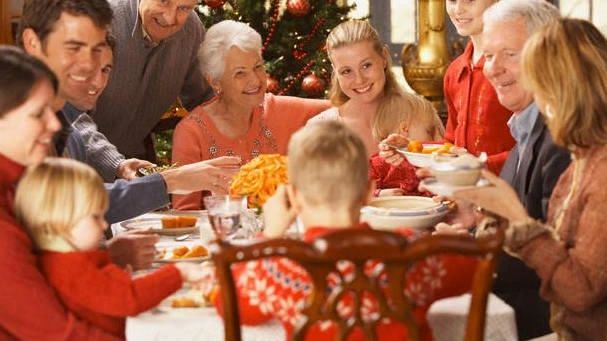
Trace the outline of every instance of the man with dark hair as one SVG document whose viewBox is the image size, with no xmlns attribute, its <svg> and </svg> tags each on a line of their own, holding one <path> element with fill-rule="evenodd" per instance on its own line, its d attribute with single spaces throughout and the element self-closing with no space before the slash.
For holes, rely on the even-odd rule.
<svg viewBox="0 0 607 341">
<path fill-rule="evenodd" d="M 80 117 L 75 117 L 73 108 L 84 109 L 90 108 L 89 94 L 91 83 L 101 66 L 101 57 L 104 50 L 109 48 L 107 39 L 108 29 L 107 23 L 111 17 L 111 9 L 109 15 L 94 15 L 103 26 L 97 26 L 94 20 L 84 15 L 78 16 L 66 11 L 57 16 L 50 7 L 55 6 L 71 11 L 76 7 L 84 14 L 99 8 L 103 8 L 102 13 L 107 14 L 107 3 L 103 0 L 87 2 L 83 0 L 30 0 L 24 10 L 24 21 L 20 28 L 21 42 L 26 51 L 44 61 L 58 76 L 60 87 L 58 98 L 67 100 L 68 104 L 60 116 L 64 121 L 64 129 L 69 130 L 66 144 L 68 156 L 95 166 L 94 160 L 98 161 L 105 156 L 100 153 L 89 155 L 96 142 L 106 138 L 97 132 L 91 120 L 85 129 L 77 123 Z M 227 188 L 227 174 L 219 166 L 226 164 L 239 164 L 239 159 L 227 157 L 192 164 L 128 181 L 119 179 L 110 184 L 106 184 L 110 198 L 110 207 L 105 219 L 111 223 L 126 219 L 161 207 L 169 203 L 169 193 L 208 190 L 225 192 Z M 58 19 L 50 26 L 55 28 L 43 41 L 37 33 L 36 28 L 44 29 L 46 24 L 42 25 L 34 18 L 36 14 Z M 98 2 L 106 4 L 104 9 Z"/>
</svg>

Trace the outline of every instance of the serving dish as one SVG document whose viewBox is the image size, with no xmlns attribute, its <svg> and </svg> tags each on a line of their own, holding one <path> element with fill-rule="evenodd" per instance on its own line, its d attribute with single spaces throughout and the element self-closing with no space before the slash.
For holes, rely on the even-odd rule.
<svg viewBox="0 0 607 341">
<path fill-rule="evenodd" d="M 462 186 L 452 185 L 442 182 L 440 182 L 435 178 L 428 178 L 420 181 L 420 187 L 428 191 L 437 195 L 448 197 L 452 197 L 454 192 L 461 190 L 473 188 L 478 187 L 488 186 L 490 184 L 486 179 L 482 178 L 472 185 L 466 185 Z"/>
<path fill-rule="evenodd" d="M 457 155 L 453 153 L 449 153 L 437 154 L 429 152 L 428 153 L 422 152 L 414 152 L 410 151 L 406 148 L 396 148 L 396 151 L 404 155 L 408 162 L 417 167 L 426 168 L 430 167 L 434 159 L 435 160 L 443 160 L 453 158 L 457 156 Z M 423 144 L 423 148 L 426 150 L 437 150 L 443 147 L 443 144 Z"/>
<path fill-rule="evenodd" d="M 368 222 L 370 226 L 376 229 L 389 230 L 402 227 L 408 227 L 417 230 L 424 230 L 437 224 L 449 210 L 448 206 L 444 203 L 435 202 L 431 198 L 415 196 L 389 196 L 374 199 L 366 206 L 361 209 L 361 220 Z"/>
<path fill-rule="evenodd" d="M 195 233 L 197 226 L 180 228 L 162 228 L 162 221 L 160 216 L 156 218 L 137 218 L 120 222 L 120 225 L 123 229 L 128 230 L 146 229 L 148 228 L 152 229 L 152 232 L 162 235 L 171 235 L 169 236 L 179 235 L 187 233 Z"/>
</svg>

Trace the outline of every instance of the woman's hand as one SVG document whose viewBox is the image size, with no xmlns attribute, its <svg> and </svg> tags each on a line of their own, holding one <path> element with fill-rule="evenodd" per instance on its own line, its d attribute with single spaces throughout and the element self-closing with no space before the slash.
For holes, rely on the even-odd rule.
<svg viewBox="0 0 607 341">
<path fill-rule="evenodd" d="M 529 218 L 526 210 L 520 202 L 517 194 L 508 183 L 487 170 L 482 170 L 482 176 L 490 182 L 491 186 L 481 187 L 457 191 L 454 194 L 454 198 L 471 202 L 489 212 L 500 216 L 512 222 L 525 220 Z"/>
<path fill-rule="evenodd" d="M 277 189 L 273 196 L 270 197 L 263 206 L 264 226 L 264 235 L 271 238 L 279 237 L 283 236 L 285 232 L 294 221 L 296 217 L 296 212 L 289 202 L 285 185 L 280 185 Z"/>
<path fill-rule="evenodd" d="M 241 160 L 239 157 L 231 157 L 225 156 L 214 159 L 202 161 L 167 170 L 160 173 L 167 185 L 167 192 L 177 194 L 186 194 L 203 190 L 209 190 L 215 194 L 225 194 L 228 192 L 229 182 L 240 166 Z"/>
<path fill-rule="evenodd" d="M 404 135 L 396 134 L 390 134 L 388 137 L 380 142 L 378 147 L 379 149 L 379 156 L 387 163 L 394 166 L 398 166 L 404 161 L 404 157 L 398 152 L 393 147 L 407 147 L 409 141 Z"/>
</svg>

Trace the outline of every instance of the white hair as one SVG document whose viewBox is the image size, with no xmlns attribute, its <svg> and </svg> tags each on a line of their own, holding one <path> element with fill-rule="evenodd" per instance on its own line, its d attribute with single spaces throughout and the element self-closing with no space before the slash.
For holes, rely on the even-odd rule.
<svg viewBox="0 0 607 341">
<path fill-rule="evenodd" d="M 205 34 L 204 39 L 200 47 L 198 54 L 202 74 L 207 76 L 216 81 L 222 77 L 224 70 L 225 57 L 229 49 L 233 47 L 237 47 L 244 51 L 257 51 L 261 55 L 262 42 L 260 34 L 248 25 L 244 23 L 231 20 L 224 20 L 210 27 Z"/>
<path fill-rule="evenodd" d="M 495 3 L 486 9 L 483 14 L 483 24 L 485 25 L 494 22 L 502 22 L 520 18 L 524 19 L 528 33 L 531 34 L 539 28 L 544 26 L 556 20 L 560 17 L 560 11 L 553 5 L 545 0 L 502 0 Z"/>
</svg>

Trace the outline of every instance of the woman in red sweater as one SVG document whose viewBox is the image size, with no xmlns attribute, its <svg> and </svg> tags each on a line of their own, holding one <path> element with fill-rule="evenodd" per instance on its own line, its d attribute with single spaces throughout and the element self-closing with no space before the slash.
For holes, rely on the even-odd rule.
<svg viewBox="0 0 607 341">
<path fill-rule="evenodd" d="M 305 227 L 304 240 L 309 241 L 338 229 L 370 228 L 368 224 L 359 222 L 360 209 L 369 197 L 374 187 L 368 178 L 368 163 L 364 145 L 360 137 L 340 122 L 329 120 L 307 126 L 295 134 L 289 143 L 288 166 L 290 183 L 284 187 L 280 187 L 264 206 L 265 227 L 264 234 L 268 237 L 282 236 L 297 214 Z M 238 264 L 232 267 L 238 293 L 241 320 L 245 324 L 258 324 L 274 318 L 282 322 L 289 340 L 299 316 L 299 310 L 309 294 L 314 288 L 307 273 L 295 263 L 286 259 L 275 258 Z M 425 314 L 431 303 L 440 298 L 461 294 L 469 290 L 476 261 L 467 257 L 449 256 L 438 256 L 419 262 L 409 275 L 403 289 L 416 305 L 415 315 L 422 327 L 423 340 L 431 340 L 431 334 L 425 319 Z M 379 340 L 406 340 L 406 330 L 402 325 L 389 321 L 382 321 L 375 330 Z M 330 324 L 321 324 L 310 330 L 307 336 L 307 340 L 335 340 L 336 328 Z M 362 304 L 363 315 L 377 312 L 376 301 L 370 298 L 364 298 Z M 351 302 L 344 301 L 339 312 L 346 314 L 351 313 Z M 356 330 L 348 340 L 365 340 L 362 331 Z M 346 265 L 339 268 L 343 274 L 351 273 L 352 268 Z M 332 286 L 339 284 L 339 275 L 331 279 Z M 402 230 L 405 235 L 412 235 L 410 230 Z M 381 264 L 373 264 L 368 267 L 376 268 Z"/>
<path fill-rule="evenodd" d="M 0 46 L 0 289 L 0 340 L 83 340 L 110 341 L 121 339 L 77 318 L 60 303 L 54 291 L 47 283 L 38 266 L 31 239 L 16 220 L 13 211 L 13 201 L 16 184 L 27 166 L 39 163 L 48 155 L 53 135 L 61 128 L 52 106 L 58 87 L 56 76 L 41 62 L 14 47 Z M 61 102 L 55 107 L 62 107 Z"/>
</svg>

